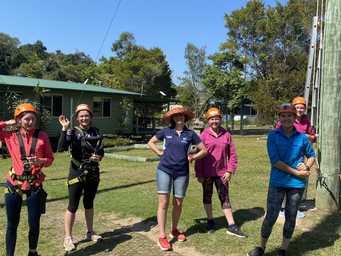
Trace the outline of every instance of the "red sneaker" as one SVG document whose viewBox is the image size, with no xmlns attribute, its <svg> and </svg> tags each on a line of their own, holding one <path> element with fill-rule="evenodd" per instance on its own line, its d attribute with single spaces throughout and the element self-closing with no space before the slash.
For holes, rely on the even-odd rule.
<svg viewBox="0 0 341 256">
<path fill-rule="evenodd" d="M 170 234 L 170 236 L 173 240 L 174 237 L 177 241 L 181 242 L 183 242 L 187 239 L 186 238 L 185 234 L 181 232 L 177 229 L 173 230 L 172 230 Z"/>
<path fill-rule="evenodd" d="M 171 250 L 171 245 L 167 239 L 167 237 L 160 237 L 158 241 L 158 244 L 161 250 L 163 251 L 167 251 Z"/>
</svg>

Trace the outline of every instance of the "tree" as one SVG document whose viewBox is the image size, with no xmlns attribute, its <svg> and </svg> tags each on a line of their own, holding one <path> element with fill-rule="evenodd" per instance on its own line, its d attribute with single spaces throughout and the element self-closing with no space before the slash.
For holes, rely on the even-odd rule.
<svg viewBox="0 0 341 256">
<path fill-rule="evenodd" d="M 109 58 L 102 58 L 100 64 L 95 68 L 94 75 L 91 79 L 92 82 L 101 82 L 114 88 L 127 90 L 139 93 L 148 96 L 155 97 L 156 99 L 160 97 L 160 91 L 166 94 L 168 98 L 174 97 L 176 95 L 176 91 L 173 85 L 171 77 L 171 70 L 164 54 L 160 48 L 154 48 L 148 49 L 142 46 L 137 45 L 133 34 L 125 32 L 112 44 L 113 56 Z M 148 116 L 161 111 L 163 102 L 145 105 L 138 108 L 138 115 L 144 116 Z"/>
<path fill-rule="evenodd" d="M 212 62 L 212 64 L 207 66 L 205 70 L 203 82 L 212 98 L 215 101 L 222 102 L 223 106 L 222 107 L 225 113 L 229 112 L 232 116 L 232 120 L 236 108 L 240 107 L 244 100 L 247 96 L 247 86 L 248 84 L 243 73 L 244 69 L 244 65 L 237 55 L 235 55 L 222 47 L 220 52 L 214 54 L 208 57 Z M 233 127 L 233 121 L 232 124 Z"/>
<path fill-rule="evenodd" d="M 198 92 L 202 92 L 206 90 L 202 83 L 203 76 L 204 72 L 206 57 L 206 52 L 204 47 L 200 48 L 197 48 L 194 44 L 190 43 L 188 43 L 185 50 L 185 59 L 188 67 L 188 71 L 184 72 L 191 81 L 192 85 Z"/>
<path fill-rule="evenodd" d="M 161 49 L 157 48 L 148 49 L 142 46 L 137 45 L 133 34 L 126 32 L 121 34 L 119 38 L 112 44 L 113 56 L 109 58 L 102 58 L 100 63 L 96 64 L 89 56 L 82 52 L 78 52 L 66 54 L 58 50 L 52 53 L 48 52 L 43 43 L 39 40 L 32 44 L 19 45 L 19 40 L 0 33 L 0 74 L 11 74 L 53 80 L 80 82 L 89 81 L 87 82 L 140 93 L 143 95 L 159 98 L 161 90 L 169 98 L 176 96 L 176 91 L 171 78 L 171 70 L 164 54 Z M 159 102 L 153 105 L 144 106 L 137 109 L 144 115 L 151 115 L 161 110 L 163 103 Z"/>
<path fill-rule="evenodd" d="M 33 62 L 39 60 L 44 60 L 48 58 L 49 54 L 47 51 L 47 49 L 44 45 L 42 41 L 38 40 L 33 44 L 29 44 L 21 45 L 18 50 L 19 50 L 22 57 L 24 58 L 25 62 Z"/>
<path fill-rule="evenodd" d="M 37 41 L 36 43 L 23 45 L 18 48 L 19 53 L 22 59 L 22 64 L 10 73 L 39 78 L 54 80 L 65 81 L 82 82 L 86 80 L 87 69 L 94 64 L 93 60 L 88 56 L 82 52 L 78 52 L 70 54 L 65 54 L 58 50 L 54 53 L 48 53 L 46 48 L 41 41 Z"/>
<path fill-rule="evenodd" d="M 122 59 L 123 58 L 128 55 L 129 52 L 133 51 L 137 47 L 135 38 L 133 34 L 128 32 L 123 32 L 119 37 L 119 39 L 114 42 L 112 46 L 112 50 L 116 55 L 117 57 Z"/>
<path fill-rule="evenodd" d="M 193 106 L 194 98 L 197 97 L 194 90 L 193 89 L 192 84 L 189 79 L 185 79 L 181 81 L 180 85 L 176 87 L 177 93 L 177 98 L 181 104 L 188 107 L 192 109 L 194 109 Z"/>
<path fill-rule="evenodd" d="M 46 73 L 44 76 L 44 78 L 48 79 L 66 81 L 80 82 L 83 83 L 87 78 L 87 72 L 88 68 L 95 64 L 93 60 L 89 56 L 82 52 L 77 52 L 70 54 L 64 54 L 58 50 L 56 53 L 50 54 L 49 58 L 45 61 L 45 69 Z"/>
<path fill-rule="evenodd" d="M 146 49 L 145 47 L 137 45 L 134 37 L 131 33 L 125 32 L 120 35 L 119 39 L 114 42 L 112 48 L 114 56 L 108 59 L 106 58 L 102 58 L 101 63 L 98 67 L 99 79 L 103 78 L 106 83 L 112 87 L 130 90 L 136 92 L 150 96 L 159 96 L 161 90 L 170 97 L 175 95 L 175 90 L 172 86 L 171 71 L 165 56 L 161 49 L 157 48 Z"/>
<path fill-rule="evenodd" d="M 288 5 L 282 5 L 278 3 L 273 7 L 269 6 L 265 7 L 263 1 L 256 0 L 254 1 L 249 1 L 245 7 L 235 11 L 230 14 L 225 16 L 225 25 L 228 30 L 228 38 L 224 43 L 224 47 L 229 49 L 237 55 L 246 60 L 245 63 L 246 78 L 253 87 L 250 93 L 250 98 L 254 102 L 258 113 L 258 117 L 260 121 L 268 123 L 271 121 L 275 111 L 274 106 L 278 103 L 285 101 L 289 101 L 295 96 L 302 94 L 304 87 L 304 83 L 307 64 L 307 59 L 309 46 L 311 22 L 315 11 L 316 1 L 300 0 L 289 0 Z"/>
<path fill-rule="evenodd" d="M 18 54 L 18 50 L 17 48 L 20 42 L 17 38 L 10 37 L 9 35 L 2 33 L 0 33 L 0 74 L 10 74 L 11 70 L 19 65 L 18 60 L 19 62 Z"/>
<path fill-rule="evenodd" d="M 181 102 L 189 107 L 193 110 L 195 115 L 197 119 L 200 119 L 204 113 L 209 96 L 203 82 L 204 71 L 206 63 L 206 52 L 204 47 L 200 48 L 196 47 L 193 43 L 188 43 L 185 50 L 185 58 L 188 70 L 184 72 L 184 76 L 180 78 L 181 80 L 180 87 L 177 91 L 180 93 L 179 98 Z"/>
</svg>

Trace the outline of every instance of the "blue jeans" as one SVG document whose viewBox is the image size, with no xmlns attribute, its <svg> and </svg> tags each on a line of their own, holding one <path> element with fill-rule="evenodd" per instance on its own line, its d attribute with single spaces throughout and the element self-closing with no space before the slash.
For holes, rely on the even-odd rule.
<svg viewBox="0 0 341 256">
<path fill-rule="evenodd" d="M 178 198 L 184 198 L 186 193 L 189 182 L 189 175 L 183 176 L 174 176 L 163 171 L 159 169 L 158 168 L 156 172 L 157 186 L 157 191 L 158 193 L 162 193 L 169 194 L 172 190 L 173 188 L 173 195 Z"/>
<path fill-rule="evenodd" d="M 7 217 L 6 245 L 6 256 L 15 256 L 15 250 L 17 234 L 17 229 L 20 219 L 20 215 L 22 203 L 22 196 L 15 192 L 10 192 L 5 194 L 5 201 Z M 41 206 L 41 189 L 40 188 L 31 191 L 27 195 L 27 201 L 26 199 L 28 210 L 29 236 L 29 249 L 36 249 L 37 247 L 39 235 L 40 226 Z M 14 187 L 7 183 L 6 186 L 12 188 Z"/>
</svg>

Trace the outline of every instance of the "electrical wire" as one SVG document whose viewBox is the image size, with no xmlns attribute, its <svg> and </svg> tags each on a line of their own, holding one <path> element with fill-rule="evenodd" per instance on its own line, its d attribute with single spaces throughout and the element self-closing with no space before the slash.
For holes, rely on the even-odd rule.
<svg viewBox="0 0 341 256">
<path fill-rule="evenodd" d="M 96 56 L 95 61 L 96 62 L 97 62 L 99 57 L 101 53 L 105 42 L 108 36 L 113 23 L 117 16 L 120 6 L 122 2 L 122 0 L 118 0 L 117 3 L 116 7 L 114 11 L 109 24 L 105 33 L 102 41 Z"/>
</svg>

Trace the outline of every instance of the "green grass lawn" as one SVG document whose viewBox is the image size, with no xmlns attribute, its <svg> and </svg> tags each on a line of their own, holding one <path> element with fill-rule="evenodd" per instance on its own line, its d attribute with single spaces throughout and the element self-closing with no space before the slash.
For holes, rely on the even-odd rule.
<svg viewBox="0 0 341 256">
<path fill-rule="evenodd" d="M 258 140 L 256 136 L 240 137 L 236 136 L 235 141 L 237 146 L 239 166 L 237 173 L 232 179 L 230 194 L 236 222 L 249 237 L 245 239 L 239 239 L 227 235 L 224 228 L 225 224 L 216 194 L 214 194 L 214 212 L 219 228 L 214 234 L 206 234 L 204 223 L 205 216 L 202 204 L 201 188 L 194 176 L 192 169 L 189 188 L 185 202 L 180 227 L 187 232 L 188 241 L 181 246 L 190 246 L 207 255 L 245 255 L 258 241 L 262 217 L 265 211 L 266 194 L 268 182 L 269 166 L 266 154 L 266 140 Z M 141 163 L 104 159 L 101 166 L 102 171 L 99 191 L 95 203 L 96 216 L 95 223 L 96 230 L 100 233 L 111 232 L 116 228 L 111 221 L 114 216 L 123 218 L 133 216 L 149 220 L 155 218 L 157 203 L 155 175 L 156 162 Z M 68 172 L 69 158 L 67 154 L 56 154 L 56 159 L 53 166 L 45 170 L 47 177 L 45 185 L 48 194 L 47 214 L 42 216 L 41 233 L 39 252 L 43 255 L 63 255 L 62 241 L 63 237 L 63 217 L 64 211 L 67 206 L 67 188 L 65 184 L 65 178 Z M 311 211 L 305 219 L 298 224 L 290 250 L 290 255 L 341 255 L 341 218 L 340 214 L 326 215 L 319 211 Z M 17 251 L 16 255 L 26 255 L 28 246 L 27 239 L 27 210 L 23 206 L 18 234 Z M 275 255 L 275 249 L 279 246 L 282 232 L 282 226 L 276 223 L 267 250 L 270 255 Z M 6 219 L 3 197 L 0 201 L 0 225 L 3 227 L 0 231 L 3 238 L 5 233 Z M 84 236 L 85 230 L 84 223 L 78 219 L 75 225 L 74 232 L 76 236 L 80 237 Z M 2 172 L 10 167 L 10 160 L 1 160 Z M 310 186 L 309 196 L 314 197 L 313 186 Z M 4 243 L 0 243 L 0 252 L 4 252 Z"/>
</svg>

